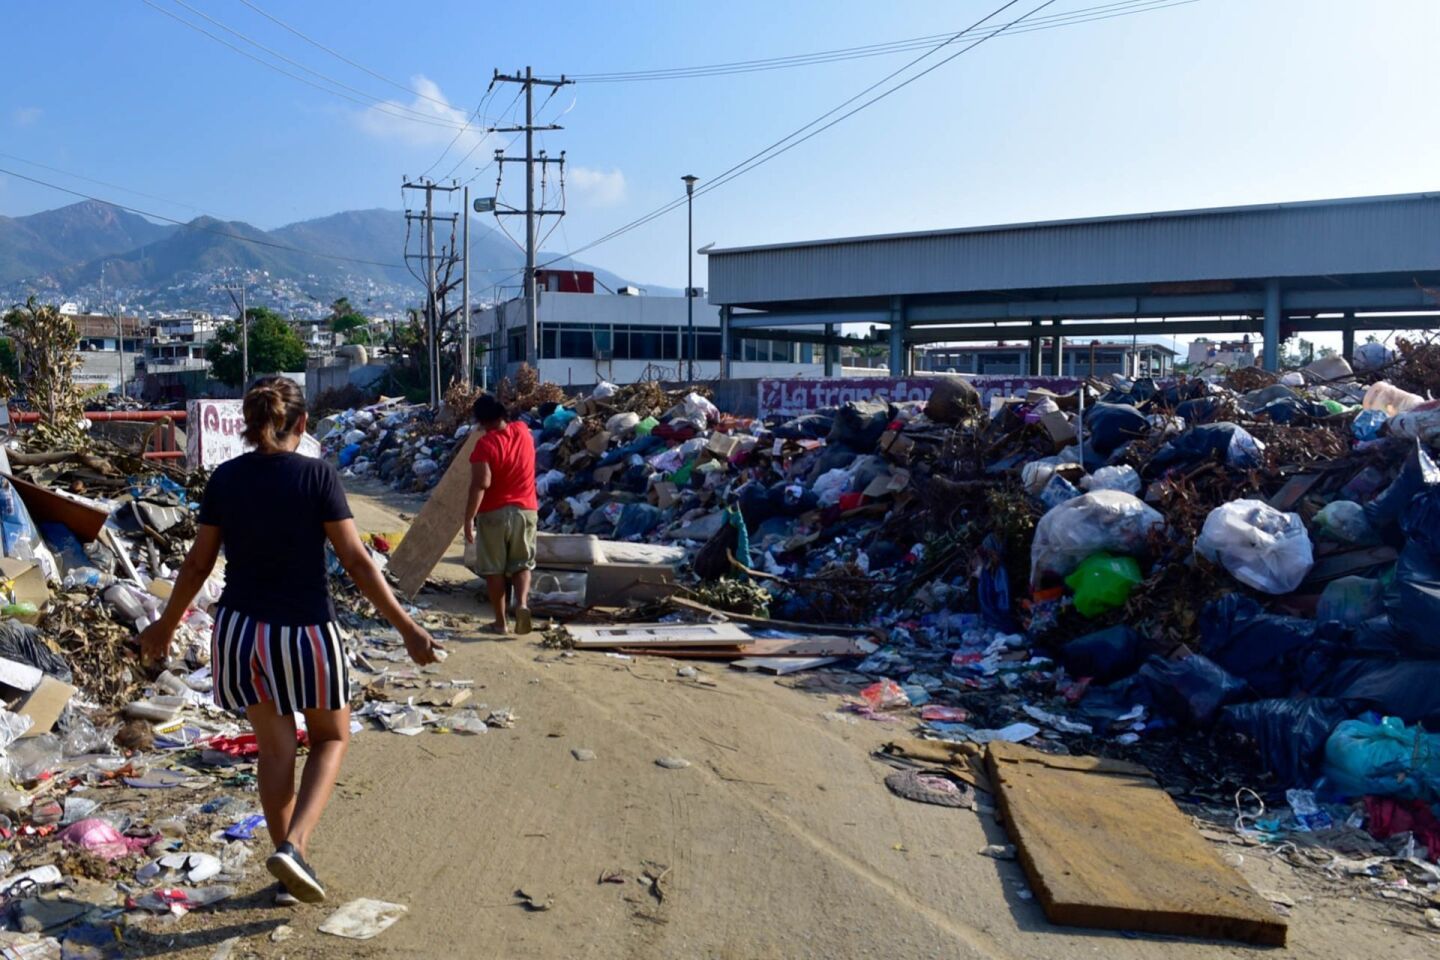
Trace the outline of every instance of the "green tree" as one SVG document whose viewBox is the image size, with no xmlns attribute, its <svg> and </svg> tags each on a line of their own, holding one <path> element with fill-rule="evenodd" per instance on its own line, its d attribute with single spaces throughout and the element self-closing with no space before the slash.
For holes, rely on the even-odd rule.
<svg viewBox="0 0 1440 960">
<path fill-rule="evenodd" d="M 353 343 L 370 344 L 370 339 L 368 327 L 369 321 L 351 305 L 347 298 L 341 297 L 332 303 L 329 325 L 334 333 L 343 334 L 348 342 Z"/>
<path fill-rule="evenodd" d="M 268 308 L 257 307 L 246 310 L 249 326 L 248 342 L 250 373 L 252 377 L 265 374 L 304 370 L 306 354 L 304 343 L 282 317 Z M 221 328 L 207 348 L 206 356 L 211 365 L 211 376 L 230 386 L 243 386 L 242 359 L 237 324 L 231 323 Z"/>
<path fill-rule="evenodd" d="M 0 378 L 8 378 L 11 382 L 16 382 L 20 379 L 19 364 L 14 343 L 10 338 L 0 338 Z"/>
</svg>

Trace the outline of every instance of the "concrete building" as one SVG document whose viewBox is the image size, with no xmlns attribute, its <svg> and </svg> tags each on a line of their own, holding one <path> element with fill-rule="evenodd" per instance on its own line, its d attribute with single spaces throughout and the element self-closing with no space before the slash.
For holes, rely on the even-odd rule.
<svg viewBox="0 0 1440 960">
<path fill-rule="evenodd" d="M 842 331 L 868 327 L 868 342 L 887 344 L 893 374 L 909 374 L 912 348 L 927 343 L 1026 341 L 1032 369 L 1039 369 L 1044 342 L 1057 351 L 1060 339 L 1194 336 L 1199 333 L 1248 334 L 1262 342 L 1264 367 L 1276 369 L 1284 339 L 1313 331 L 1341 331 L 1347 357 L 1353 353 L 1355 331 L 1434 327 L 1440 320 L 1440 304 L 1426 289 L 1440 288 L 1440 192 L 1152 213 L 706 250 L 711 302 L 721 307 L 723 338 L 770 336 L 835 346 L 854 343 Z"/>
<path fill-rule="evenodd" d="M 79 336 L 78 351 L 82 362 L 75 376 L 77 382 L 88 389 L 119 392 L 121 383 L 131 383 L 143 368 L 143 354 L 149 335 L 148 321 L 138 317 L 75 313 L 74 318 Z"/>
<path fill-rule="evenodd" d="M 1254 346 L 1247 337 L 1238 341 L 1218 341 L 1202 337 L 1189 343 L 1187 361 L 1192 367 L 1221 366 L 1232 368 L 1251 366 L 1255 364 Z"/>
<path fill-rule="evenodd" d="M 564 385 L 588 385 L 604 380 L 620 385 L 645 380 L 683 380 L 688 372 L 684 347 L 688 308 L 684 297 L 617 295 L 553 291 L 540 288 L 537 309 L 539 329 L 539 370 L 541 378 Z M 471 330 L 483 352 L 482 359 L 490 383 L 515 372 L 525 357 L 526 312 L 523 297 L 475 310 Z M 811 345 L 738 337 L 730 377 L 786 377 L 819 376 L 823 373 L 821 351 Z M 715 379 L 721 371 L 720 322 L 718 308 L 699 298 L 694 305 L 696 338 L 695 379 Z"/>
<path fill-rule="evenodd" d="M 1018 375 L 1101 376 L 1119 374 L 1128 377 L 1165 377 L 1172 374 L 1175 352 L 1165 346 L 1149 343 L 1066 341 L 1057 371 L 1053 343 L 1043 350 L 1039 367 L 1032 369 L 1030 349 L 1028 343 L 979 345 L 939 345 L 916 348 L 914 362 L 916 371 L 988 375 Z"/>
</svg>

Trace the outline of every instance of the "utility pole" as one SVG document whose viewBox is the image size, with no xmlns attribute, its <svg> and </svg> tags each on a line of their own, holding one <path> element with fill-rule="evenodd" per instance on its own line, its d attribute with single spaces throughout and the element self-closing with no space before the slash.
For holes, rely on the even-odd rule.
<svg viewBox="0 0 1440 960">
<path fill-rule="evenodd" d="M 242 371 L 241 386 L 242 392 L 249 384 L 248 336 L 248 316 L 246 308 L 246 292 L 245 283 L 243 278 L 237 283 L 229 283 L 224 286 L 238 312 L 238 325 L 242 359 Z"/>
<path fill-rule="evenodd" d="M 420 259 L 426 263 L 422 280 L 426 287 L 426 321 L 427 363 L 429 386 L 428 403 L 437 410 L 443 398 L 443 386 L 441 382 L 440 341 L 443 322 L 439 307 L 442 292 L 437 283 L 438 278 L 434 228 L 435 220 L 448 220 L 454 228 L 458 214 L 436 216 L 434 212 L 434 193 L 438 191 L 452 193 L 461 189 L 457 184 L 442 185 L 425 178 L 415 182 L 405 181 L 401 190 L 424 190 L 425 202 L 423 213 L 406 210 L 407 222 L 420 221 L 424 232 L 424 254 L 414 255 L 405 250 L 405 260 Z M 455 264 L 453 233 L 450 251 L 445 258 L 447 265 L 445 290 L 451 289 L 448 283 L 449 268 Z"/>
<path fill-rule="evenodd" d="M 117 391 L 122 398 L 126 397 L 125 386 L 126 382 L 125 371 L 125 351 L 123 331 L 123 320 L 118 299 L 113 304 L 113 316 L 115 321 L 117 333 L 117 344 L 119 363 L 119 369 L 117 378 L 118 386 Z M 106 300 L 105 269 L 108 264 L 108 260 L 102 262 L 100 278 L 101 292 L 101 305 L 103 310 Z"/>
<path fill-rule="evenodd" d="M 463 279 L 461 333 L 461 381 L 467 389 L 472 385 L 473 375 L 469 271 L 470 267 L 470 249 L 469 236 L 470 204 L 469 187 L 465 186 L 463 194 L 462 212 L 464 217 L 462 230 L 463 244 Z"/>
<path fill-rule="evenodd" d="M 693 281 L 693 205 L 694 185 L 699 179 L 693 175 L 686 175 L 681 178 L 685 183 L 687 199 L 687 286 L 686 290 L 687 308 L 687 326 L 685 355 L 688 359 L 687 379 L 693 382 L 696 344 L 694 325 L 694 305 L 695 291 Z"/>
<path fill-rule="evenodd" d="M 536 85 L 558 88 L 575 82 L 562 77 L 554 80 L 535 77 L 531 68 L 527 66 L 523 74 L 504 75 L 496 71 L 492 82 L 523 83 L 526 108 L 526 121 L 522 127 L 497 128 L 494 132 L 524 132 L 526 145 L 524 159 L 504 157 L 503 151 L 496 151 L 496 161 L 503 174 L 503 165 L 508 162 L 524 162 L 526 167 L 526 204 L 524 210 L 495 210 L 496 215 L 524 215 L 526 219 L 526 263 L 524 275 L 524 295 L 526 302 L 526 362 L 538 369 L 539 345 L 536 282 L 536 219 L 549 215 L 563 216 L 564 210 L 537 209 L 534 194 L 536 157 L 534 150 L 534 132 L 563 129 L 553 124 L 537 127 L 534 123 L 533 91 Z M 542 167 L 549 163 L 559 163 L 563 175 L 564 151 L 558 161 L 547 158 L 542 153 L 538 160 Z"/>
</svg>

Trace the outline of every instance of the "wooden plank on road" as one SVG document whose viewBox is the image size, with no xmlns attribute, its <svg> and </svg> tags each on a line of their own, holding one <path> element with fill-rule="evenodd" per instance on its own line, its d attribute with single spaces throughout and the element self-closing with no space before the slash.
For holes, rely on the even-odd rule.
<svg viewBox="0 0 1440 960">
<path fill-rule="evenodd" d="M 996 799 L 1032 889 L 1050 921 L 1057 924 L 1231 940 L 1274 946 L 1285 945 L 1288 924 L 1224 862 L 1142 767 L 1094 758 L 1054 757 L 1018 744 L 991 742 L 986 760 Z"/>
<path fill-rule="evenodd" d="M 392 554 L 388 568 L 401 594 L 413 598 L 423 586 L 426 579 L 461 532 L 461 519 L 470 482 L 470 454 L 482 431 L 476 428 L 468 434 L 442 478 Z"/>
</svg>

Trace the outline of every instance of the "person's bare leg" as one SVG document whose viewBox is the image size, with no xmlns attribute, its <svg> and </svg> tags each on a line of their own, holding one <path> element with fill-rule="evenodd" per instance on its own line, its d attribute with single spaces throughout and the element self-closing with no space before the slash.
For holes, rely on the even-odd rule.
<svg viewBox="0 0 1440 960">
<path fill-rule="evenodd" d="M 529 609 L 529 598 L 532 576 L 530 570 L 521 570 L 513 575 L 516 595 L 516 607 Z"/>
<path fill-rule="evenodd" d="M 507 631 L 506 611 L 507 578 L 502 575 L 490 576 L 486 576 L 488 596 L 494 615 L 494 627 L 498 632 L 503 633 Z"/>
<path fill-rule="evenodd" d="M 310 752 L 304 767 L 299 794 L 284 838 L 298 849 L 302 857 L 307 857 L 310 836 L 331 796 L 350 737 L 349 725 L 350 713 L 348 706 L 338 710 L 305 710 Z"/>
<path fill-rule="evenodd" d="M 276 846 L 283 842 L 289 830 L 296 802 L 294 786 L 297 745 L 295 720 L 293 715 L 277 713 L 275 703 L 267 702 L 247 707 L 246 715 L 256 735 L 259 752 L 257 767 L 258 792 L 272 843 Z"/>
</svg>

